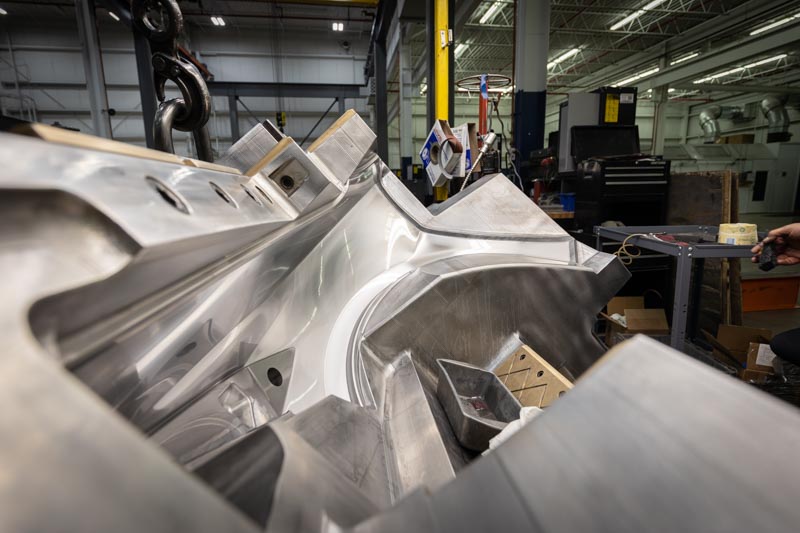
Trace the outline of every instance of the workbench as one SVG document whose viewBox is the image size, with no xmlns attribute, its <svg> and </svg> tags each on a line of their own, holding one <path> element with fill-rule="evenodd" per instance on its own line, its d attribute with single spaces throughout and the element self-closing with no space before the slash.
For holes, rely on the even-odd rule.
<svg viewBox="0 0 800 533">
<path fill-rule="evenodd" d="M 696 272 L 702 277 L 703 263 L 706 258 L 750 258 L 752 245 L 741 245 L 721 244 L 716 242 L 718 231 L 718 226 L 703 226 L 677 225 L 675 226 L 638 226 L 610 227 L 594 226 L 594 233 L 596 237 L 597 249 L 601 250 L 601 239 L 622 243 L 628 237 L 628 244 L 641 248 L 668 255 L 676 258 L 676 276 L 674 286 L 672 321 L 670 344 L 675 349 L 682 350 L 686 335 L 690 295 L 692 287 L 691 278 L 693 262 L 698 262 Z M 657 238 L 644 236 L 632 236 L 638 234 L 660 234 L 692 239 L 682 242 L 669 242 Z M 695 290 L 694 306 L 699 298 L 699 290 Z M 695 279 L 695 287 L 699 289 L 701 279 Z M 691 242 L 694 238 L 701 242 Z"/>
</svg>

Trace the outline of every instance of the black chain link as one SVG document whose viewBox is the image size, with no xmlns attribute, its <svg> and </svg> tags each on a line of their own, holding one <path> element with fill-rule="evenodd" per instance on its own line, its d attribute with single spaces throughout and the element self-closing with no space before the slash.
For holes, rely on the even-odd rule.
<svg viewBox="0 0 800 533">
<path fill-rule="evenodd" d="M 210 116 L 211 106 L 211 97 L 204 79 L 195 66 L 178 55 L 177 39 L 183 29 L 183 17 L 176 0 L 132 0 L 131 7 L 134 25 L 148 40 L 151 48 L 154 73 L 154 89 L 160 103 L 155 117 L 154 132 L 156 148 L 165 152 L 174 153 L 172 130 L 192 132 L 199 159 L 211 162 L 213 158 L 210 140 L 206 125 Z M 182 97 L 166 100 L 165 89 L 166 81 L 173 81 L 180 91 Z"/>
</svg>

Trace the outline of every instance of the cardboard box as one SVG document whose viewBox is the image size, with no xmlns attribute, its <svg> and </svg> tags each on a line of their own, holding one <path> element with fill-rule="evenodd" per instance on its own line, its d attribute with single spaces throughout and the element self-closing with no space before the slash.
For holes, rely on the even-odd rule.
<svg viewBox="0 0 800 533">
<path fill-rule="evenodd" d="M 740 380 L 751 383 L 762 384 L 766 382 L 766 381 L 772 374 L 767 373 L 754 370 L 743 369 L 739 374 Z"/>
<path fill-rule="evenodd" d="M 607 320 L 606 344 L 611 347 L 614 343 L 614 338 L 643 334 L 651 336 L 668 335 L 670 331 L 664 309 L 644 309 L 644 297 L 615 297 L 607 304 L 607 314 L 602 314 Z M 624 325 L 610 317 L 616 313 L 625 316 L 626 324 Z"/>
<path fill-rule="evenodd" d="M 746 368 L 749 348 L 751 343 L 762 343 L 769 342 L 772 337 L 772 332 L 766 329 L 743 327 L 744 326 L 721 325 L 718 330 L 716 339 L 730 354 L 739 364 L 740 368 Z M 731 359 L 724 354 L 716 347 L 712 353 L 715 358 L 727 364 L 732 364 Z"/>
<path fill-rule="evenodd" d="M 776 355 L 771 349 L 769 345 L 770 344 L 750 342 L 746 363 L 746 369 L 749 370 L 764 372 L 770 374 L 774 374 L 774 369 L 772 362 Z"/>
<path fill-rule="evenodd" d="M 720 325 L 716 339 L 705 333 L 714 347 L 712 356 L 719 361 L 727 365 L 736 367 L 737 374 L 742 381 L 760 384 L 764 383 L 774 372 L 772 361 L 774 354 L 769 348 L 768 342 L 772 337 L 772 331 L 765 329 L 726 325 Z M 725 354 L 720 348 L 724 349 Z"/>
</svg>

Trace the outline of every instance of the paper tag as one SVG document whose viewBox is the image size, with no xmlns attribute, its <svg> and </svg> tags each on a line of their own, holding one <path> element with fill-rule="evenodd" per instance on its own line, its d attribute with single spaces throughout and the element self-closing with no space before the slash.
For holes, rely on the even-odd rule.
<svg viewBox="0 0 800 533">
<path fill-rule="evenodd" d="M 756 361 L 756 365 L 767 366 L 772 367 L 772 362 L 776 355 L 771 349 L 769 345 L 765 344 L 760 344 L 758 350 Z"/>
<path fill-rule="evenodd" d="M 620 103 L 625 104 L 630 104 L 634 103 L 634 94 L 632 93 L 621 93 L 620 96 Z"/>
</svg>

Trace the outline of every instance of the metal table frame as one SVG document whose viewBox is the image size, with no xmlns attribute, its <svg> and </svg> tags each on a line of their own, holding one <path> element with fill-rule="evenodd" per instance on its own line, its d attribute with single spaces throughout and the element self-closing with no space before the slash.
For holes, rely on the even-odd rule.
<svg viewBox="0 0 800 533">
<path fill-rule="evenodd" d="M 681 351 L 686 334 L 688 313 L 688 305 L 691 287 L 691 275 L 693 260 L 699 260 L 701 268 L 705 258 L 744 258 L 751 257 L 751 245 L 735 245 L 715 243 L 719 227 L 709 226 L 675 225 L 677 226 L 643 226 L 605 227 L 595 226 L 594 233 L 596 237 L 597 249 L 601 250 L 601 238 L 614 242 L 621 242 L 635 234 L 663 233 L 668 235 L 701 233 L 709 236 L 710 243 L 681 245 L 647 237 L 631 237 L 628 243 L 637 247 L 669 255 L 677 259 L 676 275 L 673 302 L 672 324 L 670 346 Z"/>
</svg>

